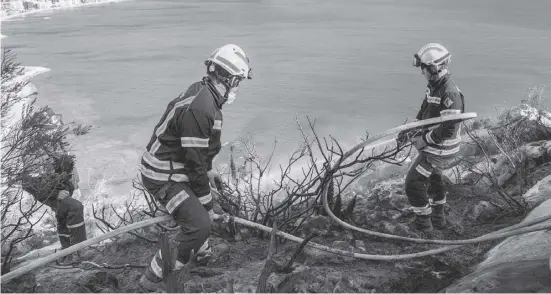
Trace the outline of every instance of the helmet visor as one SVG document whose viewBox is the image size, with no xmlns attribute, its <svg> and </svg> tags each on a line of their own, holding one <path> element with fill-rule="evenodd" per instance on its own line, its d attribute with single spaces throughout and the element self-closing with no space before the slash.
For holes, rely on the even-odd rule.
<svg viewBox="0 0 551 294">
<path fill-rule="evenodd" d="M 416 67 L 420 67 L 422 63 L 420 58 L 418 54 L 414 54 L 413 66 Z"/>
<path fill-rule="evenodd" d="M 243 78 L 244 77 L 238 76 L 232 76 L 226 79 L 226 85 L 230 88 L 235 88 L 239 86 L 239 84 Z"/>
</svg>

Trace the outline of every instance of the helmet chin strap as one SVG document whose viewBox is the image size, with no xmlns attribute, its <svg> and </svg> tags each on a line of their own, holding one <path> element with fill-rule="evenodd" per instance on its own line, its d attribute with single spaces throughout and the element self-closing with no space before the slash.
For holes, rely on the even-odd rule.
<svg viewBox="0 0 551 294">
<path fill-rule="evenodd" d="M 218 81 L 214 83 L 214 85 L 219 94 L 226 98 L 227 98 L 226 95 L 227 90 L 225 85 L 222 83 Z"/>
</svg>

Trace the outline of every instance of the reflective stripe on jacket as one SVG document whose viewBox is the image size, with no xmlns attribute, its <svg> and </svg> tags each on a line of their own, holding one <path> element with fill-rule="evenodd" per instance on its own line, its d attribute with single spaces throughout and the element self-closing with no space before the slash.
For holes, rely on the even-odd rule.
<svg viewBox="0 0 551 294">
<path fill-rule="evenodd" d="M 462 93 L 453 82 L 449 74 L 443 77 L 439 80 L 433 83 L 428 84 L 424 99 L 421 108 L 418 113 L 416 118 L 420 120 L 454 114 L 464 113 L 464 97 Z M 461 130 L 461 122 L 457 123 L 452 123 L 446 122 L 441 124 L 437 127 L 424 134 L 423 139 L 428 145 L 422 150 L 435 155 L 444 156 L 450 156 L 459 152 L 461 140 L 460 134 Z"/>
<path fill-rule="evenodd" d="M 213 157 L 221 150 L 221 143 L 220 138 L 223 118 L 221 110 L 222 98 L 211 83 L 206 79 L 191 85 L 186 92 L 170 102 L 159 122 L 155 127 L 151 138 L 142 156 L 140 169 L 143 176 L 157 183 L 168 182 L 187 182 L 198 197 L 210 194 L 209 180 L 206 172 L 211 170 Z"/>
</svg>

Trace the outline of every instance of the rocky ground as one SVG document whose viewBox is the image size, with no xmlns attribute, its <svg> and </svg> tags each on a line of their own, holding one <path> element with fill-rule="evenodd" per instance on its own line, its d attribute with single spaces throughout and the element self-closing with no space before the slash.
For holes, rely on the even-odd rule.
<svg viewBox="0 0 551 294">
<path fill-rule="evenodd" d="M 486 251 L 499 241 L 463 247 L 453 251 L 425 258 L 395 262 L 365 261 L 328 253 L 307 247 L 295 260 L 293 273 L 273 273 L 268 282 L 278 292 L 437 292 L 469 272 L 469 268 L 479 262 Z M 488 216 L 478 215 L 474 208 L 479 200 L 471 197 L 468 190 L 460 186 L 453 186 L 448 197 L 448 213 L 452 224 L 448 230 L 435 231 L 428 235 L 411 230 L 406 226 L 411 214 L 402 208 L 404 199 L 403 192 L 398 188 L 391 191 L 375 189 L 368 201 L 360 201 L 353 222 L 363 227 L 404 236 L 445 239 L 463 239 L 476 237 L 518 222 L 521 216 L 505 213 L 496 219 L 496 215 Z M 185 292 L 226 292 L 227 281 L 233 279 L 235 292 L 255 291 L 267 254 L 269 240 L 250 237 L 250 233 L 243 231 L 238 241 L 215 238 L 211 241 L 213 245 L 228 244 L 231 252 L 205 266 L 196 268 L 189 276 L 184 288 Z M 137 283 L 144 268 L 100 269 L 83 264 L 75 268 L 62 268 L 51 264 L 35 271 L 35 283 L 28 281 L 27 286 L 35 284 L 37 292 L 143 292 Z M 328 229 L 328 235 L 313 238 L 314 242 L 342 249 L 373 254 L 388 254 L 411 253 L 437 247 L 433 245 L 414 244 L 407 242 L 398 242 L 368 237 L 342 230 L 325 217 L 319 215 L 314 222 Z M 128 264 L 143 267 L 148 264 L 158 245 L 134 238 L 127 238 L 125 242 L 112 243 L 102 248 L 91 260 L 97 264 L 107 263 L 111 266 Z M 280 244 L 274 258 L 284 265 L 299 246 L 294 243 Z M 397 181 L 388 185 L 400 185 Z"/>
<path fill-rule="evenodd" d="M 345 220 L 357 226 L 381 232 L 404 236 L 435 239 L 471 239 L 519 223 L 529 210 L 514 210 L 505 204 L 502 194 L 507 194 L 520 203 L 523 199 L 530 199 L 530 203 L 540 203 L 551 194 L 544 192 L 551 188 L 551 141 L 539 141 L 532 144 L 532 156 L 523 175 L 513 174 L 503 179 L 501 190 L 483 183 L 473 184 L 473 173 L 466 172 L 460 181 L 449 181 L 446 211 L 449 221 L 448 228 L 427 233 L 422 233 L 409 229 L 408 224 L 412 216 L 403 187 L 404 171 L 385 175 L 385 180 L 360 183 L 354 212 Z M 273 273 L 268 279 L 268 288 L 272 292 L 435 292 L 443 290 L 462 277 L 469 275 L 485 257 L 487 251 L 503 240 L 470 245 L 441 254 L 415 259 L 399 261 L 380 261 L 362 260 L 337 255 L 306 247 L 295 260 L 291 270 Z M 126 234 L 124 240 L 110 243 L 98 248 L 91 261 L 98 265 L 106 264 L 112 267 L 128 265 L 121 269 L 98 268 L 89 264 L 81 264 L 75 267 L 64 268 L 50 264 L 2 286 L 2 292 L 143 292 L 138 283 L 144 269 L 159 246 Z M 227 292 L 231 280 L 234 292 L 255 292 L 267 256 L 269 240 L 254 237 L 251 230 L 238 226 L 238 235 L 231 237 L 222 234 L 223 228 L 219 226 L 210 241 L 216 250 L 228 245 L 230 251 L 204 266 L 195 268 L 188 275 L 178 274 L 184 292 Z M 411 253 L 437 248 L 438 246 L 382 239 L 342 229 L 327 217 L 318 215 L 308 221 L 303 230 L 314 228 L 326 232 L 311 241 L 335 248 L 363 253 L 388 255 Z M 285 265 L 298 248 L 298 244 L 288 242 L 278 245 L 274 259 L 280 264 Z"/>
</svg>

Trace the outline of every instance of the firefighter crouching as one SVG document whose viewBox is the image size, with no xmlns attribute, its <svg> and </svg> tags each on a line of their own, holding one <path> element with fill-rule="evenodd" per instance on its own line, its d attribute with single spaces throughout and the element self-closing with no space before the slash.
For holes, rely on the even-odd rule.
<svg viewBox="0 0 551 294">
<path fill-rule="evenodd" d="M 207 75 L 200 81 L 193 83 L 185 92 L 170 102 L 157 125 L 142 157 L 140 167 L 143 185 L 173 217 L 180 227 L 176 240 L 178 252 L 173 270 L 181 270 L 188 261 L 193 253 L 197 253 L 198 264 L 204 263 L 213 255 L 207 240 L 211 231 L 212 199 L 210 184 L 219 179 L 219 175 L 212 171 L 212 161 L 221 149 L 220 141 L 223 119 L 221 110 L 223 105 L 232 103 L 235 99 L 239 84 L 243 79 L 252 79 L 248 56 L 239 46 L 228 44 L 215 50 L 204 62 L 207 68 Z M 157 250 L 140 281 L 140 286 L 149 291 L 155 291 L 163 288 L 163 265 L 161 251 Z"/>
</svg>

